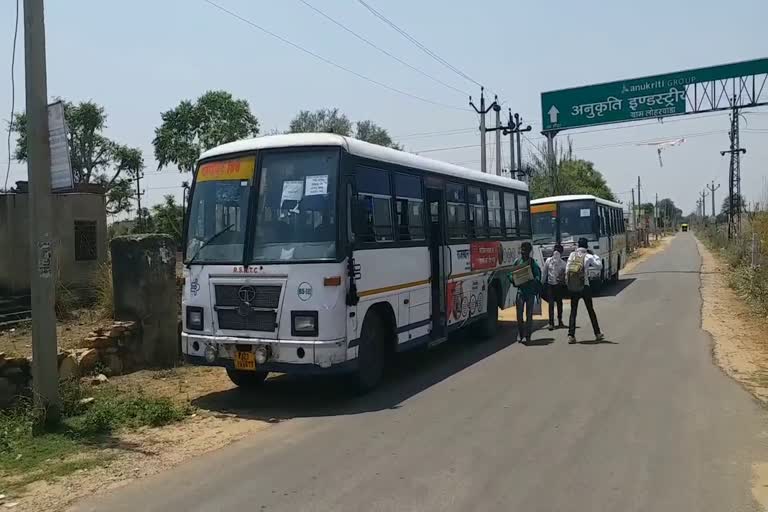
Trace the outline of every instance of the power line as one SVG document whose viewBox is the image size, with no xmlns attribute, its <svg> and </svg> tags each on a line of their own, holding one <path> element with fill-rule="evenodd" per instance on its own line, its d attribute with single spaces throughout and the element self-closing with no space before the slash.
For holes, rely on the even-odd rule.
<svg viewBox="0 0 768 512">
<path fill-rule="evenodd" d="M 7 143 L 8 161 L 4 183 L 4 189 L 7 189 L 8 180 L 10 175 L 11 159 L 11 146 L 12 130 L 15 113 L 15 63 L 19 18 L 19 0 L 16 0 L 15 11 L 15 21 L 12 47 L 11 68 L 10 72 L 11 76 L 11 106 L 10 119 L 8 129 Z"/>
<path fill-rule="evenodd" d="M 360 40 L 403 65 L 439 84 L 454 91 L 467 96 L 467 92 L 457 88 L 429 74 L 394 55 L 388 51 L 378 46 L 366 38 L 354 31 L 313 5 L 305 0 L 297 0 L 306 6 Z"/>
<path fill-rule="evenodd" d="M 349 68 L 335 62 L 281 36 L 226 8 L 210 0 L 202 0 L 202 1 L 268 35 L 290 46 L 323 62 L 362 79 L 398 94 L 412 98 L 422 102 L 449 109 L 462 111 L 466 111 L 470 109 L 446 104 L 425 98 L 394 87 L 357 72 Z"/>
<path fill-rule="evenodd" d="M 467 133 L 476 133 L 478 128 L 462 128 L 460 129 L 456 129 L 439 131 L 427 132 L 413 133 L 411 134 L 392 136 L 398 140 L 418 138 L 423 138 L 441 135 L 455 135 Z"/>
<path fill-rule="evenodd" d="M 451 64 L 421 43 L 409 34 L 363 0 L 357 0 L 358 2 L 376 17 L 392 28 L 428 55 L 449 69 L 453 71 L 462 77 L 478 86 L 482 86 L 482 84 Z"/>
</svg>

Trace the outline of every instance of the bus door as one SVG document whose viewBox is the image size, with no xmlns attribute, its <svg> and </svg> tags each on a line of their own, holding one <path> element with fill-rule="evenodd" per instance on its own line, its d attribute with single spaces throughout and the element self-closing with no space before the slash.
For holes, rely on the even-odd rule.
<svg viewBox="0 0 768 512">
<path fill-rule="evenodd" d="M 446 308 L 446 277 L 447 273 L 446 264 L 448 260 L 446 241 L 446 232 L 445 221 L 446 217 L 445 204 L 445 194 L 442 181 L 426 179 L 425 184 L 429 227 L 428 238 L 430 258 L 431 276 L 432 331 L 430 336 L 434 339 L 443 338 L 446 334 L 447 317 Z"/>
</svg>

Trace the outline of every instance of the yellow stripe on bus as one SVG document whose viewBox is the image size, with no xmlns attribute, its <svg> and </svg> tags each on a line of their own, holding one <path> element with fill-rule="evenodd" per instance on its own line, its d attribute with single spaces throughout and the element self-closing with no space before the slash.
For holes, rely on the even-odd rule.
<svg viewBox="0 0 768 512">
<path fill-rule="evenodd" d="M 363 291 L 358 294 L 361 297 L 398 290 L 406 288 L 422 285 L 428 284 L 432 281 L 429 279 L 424 280 L 390 286 L 381 288 Z"/>
</svg>

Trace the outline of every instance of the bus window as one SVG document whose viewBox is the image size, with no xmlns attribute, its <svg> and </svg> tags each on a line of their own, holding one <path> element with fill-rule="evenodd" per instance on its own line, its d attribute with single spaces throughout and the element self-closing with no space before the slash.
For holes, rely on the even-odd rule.
<svg viewBox="0 0 768 512">
<path fill-rule="evenodd" d="M 561 242 L 576 242 L 580 238 L 586 238 L 589 240 L 596 240 L 599 229 L 599 223 L 595 223 L 595 217 L 598 213 L 594 200 L 584 200 L 580 201 L 566 201 L 559 204 L 559 214 L 561 238 Z"/>
<path fill-rule="evenodd" d="M 504 222 L 507 237 L 517 237 L 517 226 L 516 207 L 515 194 L 505 192 L 503 195 L 504 202 L 503 206 L 504 210 Z"/>
<path fill-rule="evenodd" d="M 469 224 L 471 233 L 474 238 L 485 238 L 487 233 L 485 222 L 486 220 L 485 205 L 483 198 L 482 189 L 475 187 L 468 187 L 469 205 Z"/>
<path fill-rule="evenodd" d="M 459 184 L 449 183 L 446 186 L 447 197 L 448 225 L 448 233 L 450 238 L 457 239 L 467 238 L 467 210 L 464 186 Z"/>
<path fill-rule="evenodd" d="M 399 173 L 394 175 L 395 182 L 396 210 L 398 233 L 399 239 L 404 241 L 425 240 L 424 221 L 424 206 L 422 194 L 421 180 L 418 177 Z"/>
<path fill-rule="evenodd" d="M 531 233 L 529 210 L 528 200 L 528 196 L 523 194 L 517 194 L 517 205 L 519 221 L 520 236 L 530 235 Z"/>
<path fill-rule="evenodd" d="M 491 237 L 502 237 L 502 214 L 501 207 L 500 192 L 493 190 L 489 190 L 486 192 L 487 200 L 488 221 L 489 233 Z"/>
<path fill-rule="evenodd" d="M 391 195 L 389 181 L 389 173 L 383 170 L 366 167 L 359 167 L 356 171 L 356 178 L 358 198 L 355 210 L 356 235 L 361 242 L 388 242 L 394 240 L 391 206 Z"/>
</svg>

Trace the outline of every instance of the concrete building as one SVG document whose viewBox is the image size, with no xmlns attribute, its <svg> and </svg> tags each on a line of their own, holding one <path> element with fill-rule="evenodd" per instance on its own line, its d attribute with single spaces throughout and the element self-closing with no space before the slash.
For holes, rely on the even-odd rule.
<svg viewBox="0 0 768 512">
<path fill-rule="evenodd" d="M 89 295 L 94 274 L 102 263 L 107 260 L 107 235 L 105 195 L 101 189 L 94 189 L 52 194 L 56 241 L 56 254 L 59 282 L 78 295 Z M 29 199 L 24 183 L 20 182 L 16 193 L 0 193 L 0 296 L 23 295 L 29 293 L 30 285 Z"/>
</svg>

